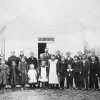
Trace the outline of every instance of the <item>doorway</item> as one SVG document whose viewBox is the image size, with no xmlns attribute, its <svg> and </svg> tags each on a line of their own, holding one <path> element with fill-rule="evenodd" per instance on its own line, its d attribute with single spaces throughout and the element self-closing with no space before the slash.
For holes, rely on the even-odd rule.
<svg viewBox="0 0 100 100">
<path fill-rule="evenodd" d="M 38 43 L 38 59 L 40 59 L 40 55 L 41 53 L 45 53 L 46 43 Z"/>
</svg>

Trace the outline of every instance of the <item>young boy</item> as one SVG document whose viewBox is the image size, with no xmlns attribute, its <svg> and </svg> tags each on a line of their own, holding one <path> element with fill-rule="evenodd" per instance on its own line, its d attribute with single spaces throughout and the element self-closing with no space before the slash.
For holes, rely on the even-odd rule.
<svg viewBox="0 0 100 100">
<path fill-rule="evenodd" d="M 22 58 L 20 63 L 19 64 L 18 69 L 20 74 L 21 80 L 21 90 L 25 90 L 26 88 L 25 89 L 25 85 L 27 82 L 27 76 L 28 66 L 25 60 L 25 58 Z"/>
<path fill-rule="evenodd" d="M 71 65 L 69 64 L 68 63 L 67 75 L 67 88 L 73 89 L 73 70 Z"/>
<path fill-rule="evenodd" d="M 65 58 L 63 57 L 61 57 L 61 61 L 58 62 L 57 67 L 57 73 L 59 77 L 60 84 L 60 88 L 61 90 L 64 89 L 65 76 L 66 71 L 67 67 L 67 63 L 65 62 Z"/>
<path fill-rule="evenodd" d="M 14 92 L 16 87 L 17 81 L 17 71 L 18 71 L 16 62 L 14 61 L 12 61 L 10 68 L 10 83 L 11 87 L 13 90 Z"/>
<path fill-rule="evenodd" d="M 6 65 L 4 60 L 1 60 L 0 71 L 0 83 L 1 89 L 1 93 L 4 93 L 5 92 L 5 88 L 7 83 L 7 81 L 6 78 L 7 80 L 7 75 L 9 75 L 9 69 L 7 65 Z"/>
</svg>

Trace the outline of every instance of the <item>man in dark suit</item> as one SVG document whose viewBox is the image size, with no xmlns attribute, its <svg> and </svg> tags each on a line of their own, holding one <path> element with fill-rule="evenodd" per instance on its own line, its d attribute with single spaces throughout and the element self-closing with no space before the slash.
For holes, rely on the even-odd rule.
<svg viewBox="0 0 100 100">
<path fill-rule="evenodd" d="M 95 58 L 94 55 L 91 59 L 90 64 L 90 89 L 97 89 L 98 91 L 98 62 Z"/>
<path fill-rule="evenodd" d="M 95 59 L 99 65 L 99 60 L 97 56 L 95 55 L 95 51 L 93 50 L 91 50 L 90 55 L 88 58 L 90 62 L 92 59 L 92 57 L 95 57 Z"/>
<path fill-rule="evenodd" d="M 90 63 L 85 54 L 82 55 L 81 68 L 81 83 L 82 89 L 88 90 L 89 86 L 89 81 L 88 80 L 90 69 Z"/>
<path fill-rule="evenodd" d="M 28 59 L 28 65 L 33 64 L 34 64 L 35 70 L 37 67 L 37 59 L 38 58 L 34 57 L 34 52 L 30 52 L 30 57 Z"/>
</svg>

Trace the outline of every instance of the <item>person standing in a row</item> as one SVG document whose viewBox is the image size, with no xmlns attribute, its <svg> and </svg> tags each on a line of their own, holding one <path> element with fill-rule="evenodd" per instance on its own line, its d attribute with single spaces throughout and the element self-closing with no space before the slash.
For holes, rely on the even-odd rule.
<svg viewBox="0 0 100 100">
<path fill-rule="evenodd" d="M 27 61 L 26 63 L 24 56 L 22 59 L 21 57 L 21 62 L 19 62 L 19 64 L 18 69 L 20 78 L 21 90 L 25 90 L 26 88 L 25 89 L 25 85 L 28 81 L 27 77 L 28 67 Z"/>
<path fill-rule="evenodd" d="M 19 56 L 20 62 L 22 58 L 25 58 L 26 63 L 27 62 L 27 58 L 24 54 L 24 51 L 20 51 L 20 55 Z"/>
<path fill-rule="evenodd" d="M 98 62 L 94 56 L 91 58 L 90 67 L 90 89 L 94 89 L 98 90 Z"/>
<path fill-rule="evenodd" d="M 82 55 L 81 68 L 81 87 L 84 91 L 84 89 L 87 90 L 89 89 L 89 79 L 90 67 L 90 63 L 86 55 L 84 54 Z"/>
<path fill-rule="evenodd" d="M 60 89 L 64 89 L 65 76 L 67 67 L 67 63 L 65 62 L 65 58 L 63 57 L 61 57 L 61 61 L 58 62 L 57 67 L 57 73 L 59 77 L 60 87 Z"/>
<path fill-rule="evenodd" d="M 71 64 L 72 66 L 73 61 L 74 61 L 72 57 L 71 59 L 71 53 L 69 52 L 67 52 L 66 55 L 67 56 L 65 60 L 68 66 L 68 64 Z"/>
<path fill-rule="evenodd" d="M 49 61 L 49 83 L 52 89 L 53 88 L 56 86 L 57 88 L 59 84 L 57 72 L 57 64 L 58 60 L 56 58 L 55 60 L 55 55 L 51 55 L 51 59 Z"/>
<path fill-rule="evenodd" d="M 1 93 L 4 93 L 5 92 L 5 88 L 7 83 L 7 77 L 9 74 L 9 69 L 8 65 L 5 64 L 5 60 L 2 59 L 1 61 L 0 70 L 0 81 Z"/>
<path fill-rule="evenodd" d="M 81 68 L 80 63 L 78 60 L 78 57 L 76 56 L 74 56 L 73 66 L 72 64 L 73 68 L 74 79 L 76 88 L 76 89 L 80 89 L 81 79 L 80 81 L 81 75 L 81 71 L 80 66 Z"/>
<path fill-rule="evenodd" d="M 19 58 L 15 56 L 15 52 L 13 51 L 12 50 L 11 55 L 8 59 L 8 62 L 7 63 L 10 69 L 10 77 L 9 77 L 10 84 L 13 82 L 11 81 L 10 80 L 12 80 L 12 74 L 16 74 L 14 75 L 13 75 L 15 80 L 16 77 L 16 81 L 15 84 L 19 84 L 18 80 L 19 80 L 18 74 L 19 75 L 18 69 L 18 65 L 20 60 Z M 13 66 L 17 66 L 15 67 L 13 69 Z M 15 73 L 13 73 L 14 70 Z"/>
<path fill-rule="evenodd" d="M 37 65 L 38 61 L 37 63 L 37 58 L 34 57 L 34 52 L 30 52 L 30 56 L 27 61 L 28 61 L 28 65 L 29 65 L 33 64 L 35 69 L 36 69 L 38 64 Z"/>
</svg>

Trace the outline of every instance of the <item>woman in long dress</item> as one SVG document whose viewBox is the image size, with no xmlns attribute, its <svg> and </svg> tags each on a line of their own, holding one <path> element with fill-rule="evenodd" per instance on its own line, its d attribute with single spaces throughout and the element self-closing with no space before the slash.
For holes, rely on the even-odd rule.
<svg viewBox="0 0 100 100">
<path fill-rule="evenodd" d="M 58 88 L 59 81 L 58 81 L 57 68 L 57 64 L 58 60 L 56 58 L 55 60 L 55 55 L 51 55 L 51 59 L 49 61 L 49 83 L 52 89 L 52 86 L 54 88 L 55 84 Z"/>
</svg>

